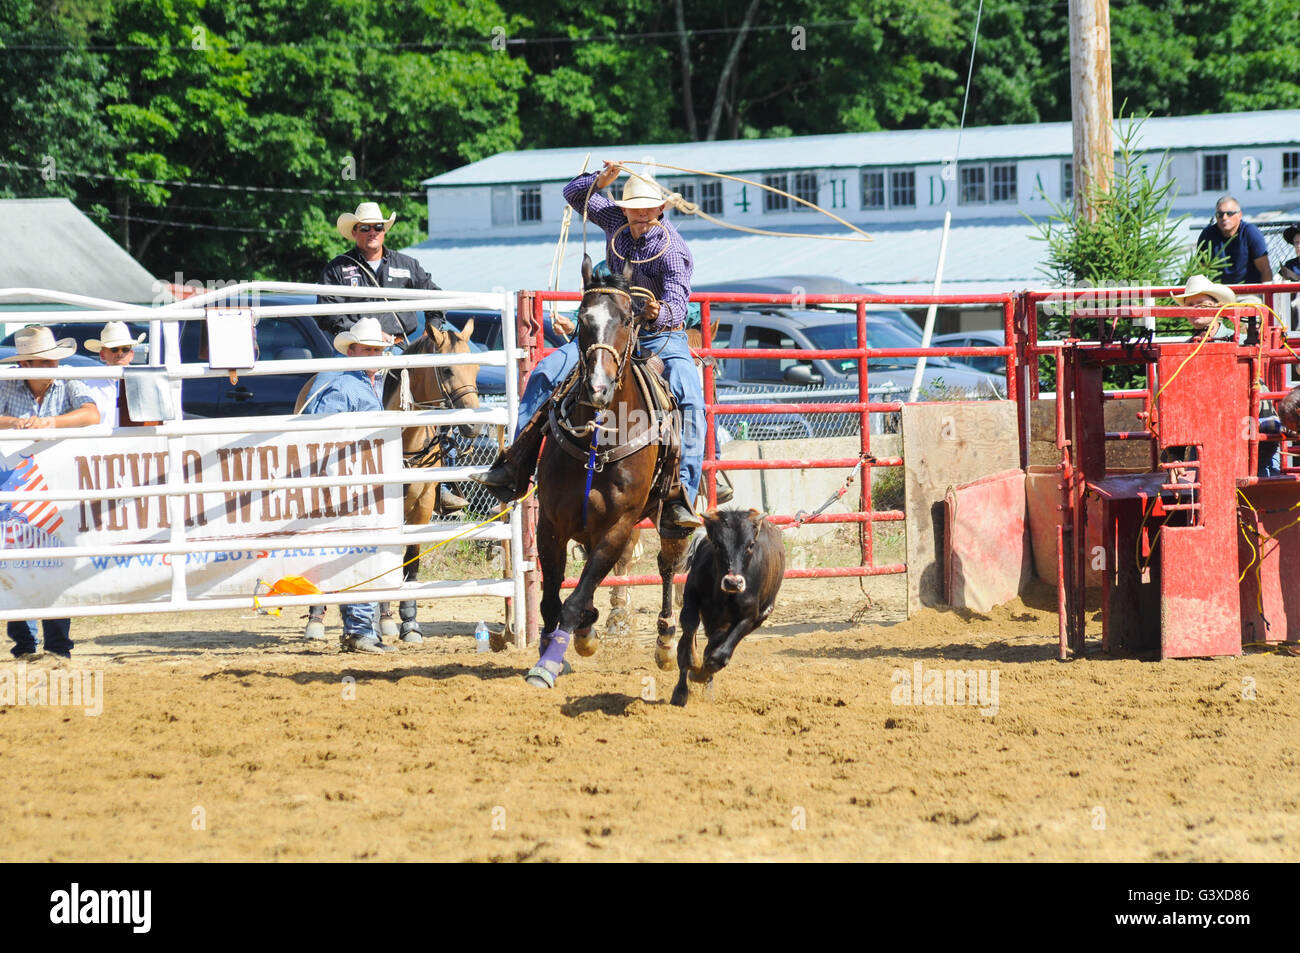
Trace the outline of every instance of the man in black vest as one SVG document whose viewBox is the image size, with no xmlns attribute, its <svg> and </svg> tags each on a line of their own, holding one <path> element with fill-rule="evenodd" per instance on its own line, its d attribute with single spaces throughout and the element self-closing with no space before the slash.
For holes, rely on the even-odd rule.
<svg viewBox="0 0 1300 953">
<path fill-rule="evenodd" d="M 440 290 L 416 259 L 384 248 L 386 234 L 396 220 L 396 212 L 385 219 L 377 202 L 363 202 L 351 213 L 345 212 L 337 220 L 336 227 L 342 237 L 355 243 L 355 247 L 336 257 L 327 264 L 321 275 L 320 283 L 361 287 Z M 427 327 L 444 328 L 447 322 L 442 311 L 427 311 L 423 326 L 416 311 L 371 312 L 398 350 L 403 350 L 413 340 L 425 333 Z M 322 330 L 332 337 L 351 329 L 362 314 L 319 315 L 317 320 Z M 452 484 L 441 483 L 438 492 L 438 510 L 442 513 L 456 512 L 468 506 L 468 501 L 459 495 Z M 458 453 L 455 438 L 448 429 L 443 448 L 446 466 L 455 466 Z M 375 299 L 319 295 L 317 303 L 334 303 Z"/>
</svg>

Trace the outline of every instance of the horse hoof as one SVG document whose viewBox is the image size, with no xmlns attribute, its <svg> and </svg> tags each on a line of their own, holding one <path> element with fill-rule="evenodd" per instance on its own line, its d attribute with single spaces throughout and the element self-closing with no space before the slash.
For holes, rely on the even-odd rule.
<svg viewBox="0 0 1300 953">
<path fill-rule="evenodd" d="M 676 649 L 671 642 L 667 643 L 657 640 L 655 651 L 655 660 L 658 667 L 664 671 L 673 671 L 676 667 Z"/>
<path fill-rule="evenodd" d="M 400 637 L 401 641 L 405 643 L 418 644 L 423 643 L 423 639 L 422 634 L 418 628 L 412 629 L 402 633 Z"/>
<path fill-rule="evenodd" d="M 593 635 L 588 634 L 586 635 L 576 635 L 573 643 L 574 647 L 578 654 L 584 657 L 589 657 L 595 654 L 599 646 L 599 639 Z"/>
<path fill-rule="evenodd" d="M 392 617 L 381 617 L 380 622 L 380 633 L 381 637 L 392 638 L 398 636 L 399 632 L 398 624 Z"/>
<path fill-rule="evenodd" d="M 606 636 L 628 637 L 631 633 L 631 614 L 625 607 L 619 607 L 610 611 L 604 631 Z"/>
<path fill-rule="evenodd" d="M 555 680 L 555 676 L 545 669 L 541 667 L 533 667 L 525 676 L 525 681 L 528 685 L 538 688 L 548 689 L 553 688 Z"/>
<path fill-rule="evenodd" d="M 688 678 L 692 681 L 699 684 L 710 684 L 712 679 L 712 674 L 702 669 L 692 669 L 688 671 Z"/>
<path fill-rule="evenodd" d="M 305 632 L 305 637 L 314 640 L 322 640 L 326 639 L 325 628 L 323 621 L 313 619 L 308 622 Z"/>
</svg>

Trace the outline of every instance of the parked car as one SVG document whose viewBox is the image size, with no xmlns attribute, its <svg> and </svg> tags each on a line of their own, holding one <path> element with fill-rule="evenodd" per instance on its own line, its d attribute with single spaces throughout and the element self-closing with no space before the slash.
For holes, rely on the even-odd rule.
<svg viewBox="0 0 1300 953">
<path fill-rule="evenodd" d="M 858 395 L 857 359 L 721 359 L 714 366 L 719 402 L 785 403 L 855 401 Z M 833 311 L 796 310 L 779 306 L 760 305 L 718 312 L 714 334 L 716 347 L 830 350 L 857 347 L 856 317 Z M 1000 377 L 963 367 L 944 357 L 928 357 L 922 380 L 921 399 L 982 399 L 1000 397 L 1005 393 L 1005 382 Z M 916 357 L 877 357 L 868 359 L 868 386 L 871 399 L 883 402 L 907 399 L 915 371 Z M 866 321 L 868 346 L 883 348 L 919 348 L 922 336 L 910 319 L 903 323 L 894 315 L 869 312 Z M 806 430 L 817 436 L 856 433 L 859 424 L 856 415 L 820 414 L 808 416 Z M 775 439 L 800 429 L 800 422 L 791 418 L 775 419 L 770 415 L 756 415 L 744 429 L 755 439 Z M 748 416 L 725 415 L 719 420 L 733 435 L 739 435 Z M 891 422 L 872 417 L 872 432 L 891 429 Z"/>
<path fill-rule="evenodd" d="M 998 329 L 956 332 L 932 337 L 932 345 L 936 347 L 1005 347 L 1005 330 Z M 1005 375 L 1006 358 L 995 356 L 960 356 L 947 358 L 952 362 L 966 366 L 975 370 L 997 375 Z"/>
</svg>

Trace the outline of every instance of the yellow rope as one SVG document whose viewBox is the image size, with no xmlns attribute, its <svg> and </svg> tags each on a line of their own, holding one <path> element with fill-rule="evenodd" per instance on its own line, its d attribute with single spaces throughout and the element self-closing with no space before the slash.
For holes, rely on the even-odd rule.
<svg viewBox="0 0 1300 953">
<path fill-rule="evenodd" d="M 758 188 L 790 199 L 813 210 L 817 211 L 863 237 L 822 235 L 803 233 L 781 232 L 744 226 L 722 220 L 703 212 L 697 203 L 689 202 L 678 193 L 669 192 L 655 180 L 634 172 L 626 162 L 615 163 L 629 174 L 658 188 L 665 198 L 665 202 L 684 214 L 695 215 L 722 227 L 747 233 L 767 236 L 862 242 L 874 241 L 870 235 L 853 224 L 815 204 L 777 188 L 736 176 L 676 166 L 649 161 L 629 160 L 633 164 L 668 169 L 688 174 L 705 176 L 754 185 Z"/>
<path fill-rule="evenodd" d="M 521 498 L 508 504 L 500 513 L 488 519 L 471 526 L 447 539 L 434 543 L 399 565 L 355 584 L 338 590 L 322 591 L 322 594 L 340 594 L 363 586 L 392 572 L 402 569 L 407 565 L 417 561 L 430 552 L 447 544 L 455 541 L 480 528 L 505 517 L 515 508 L 532 496 L 536 489 L 536 483 Z M 253 600 L 254 608 L 260 608 L 258 597 L 254 595 Z"/>
</svg>

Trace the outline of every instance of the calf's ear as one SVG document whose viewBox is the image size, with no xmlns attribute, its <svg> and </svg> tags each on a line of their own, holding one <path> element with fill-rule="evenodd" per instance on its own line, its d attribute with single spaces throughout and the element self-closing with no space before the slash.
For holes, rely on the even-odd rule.
<svg viewBox="0 0 1300 953">
<path fill-rule="evenodd" d="M 748 511 L 746 515 L 749 521 L 756 527 L 761 524 L 765 517 L 763 513 L 751 508 Z"/>
</svg>

